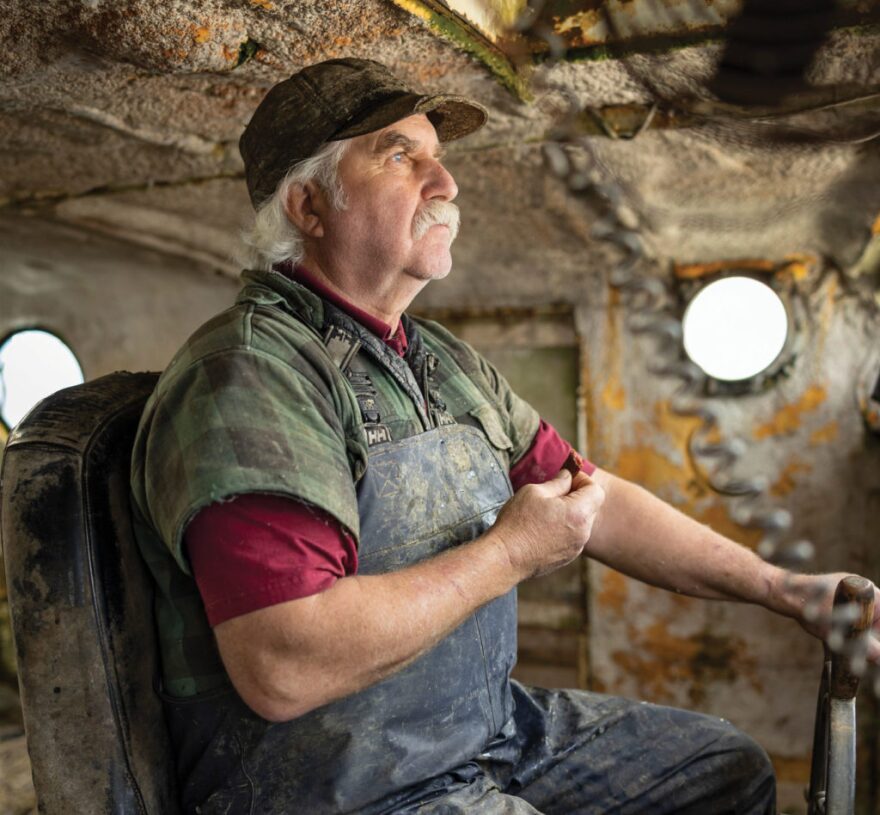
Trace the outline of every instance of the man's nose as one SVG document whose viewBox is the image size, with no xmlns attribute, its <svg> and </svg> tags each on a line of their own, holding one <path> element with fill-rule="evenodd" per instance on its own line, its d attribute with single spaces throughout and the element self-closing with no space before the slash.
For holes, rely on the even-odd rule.
<svg viewBox="0 0 880 815">
<path fill-rule="evenodd" d="M 426 199 L 430 199 L 439 198 L 446 201 L 451 201 L 458 195 L 458 187 L 453 177 L 447 168 L 438 160 L 432 158 L 424 193 Z"/>
</svg>

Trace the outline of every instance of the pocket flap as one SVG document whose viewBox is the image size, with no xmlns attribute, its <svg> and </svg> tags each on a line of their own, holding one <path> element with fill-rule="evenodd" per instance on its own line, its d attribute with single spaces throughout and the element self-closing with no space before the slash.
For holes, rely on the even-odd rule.
<svg viewBox="0 0 880 815">
<path fill-rule="evenodd" d="M 505 432 L 497 413 L 495 409 L 489 404 L 482 404 L 470 410 L 469 414 L 477 420 L 491 443 L 497 448 L 503 450 L 511 450 L 513 446 L 512 442 Z"/>
</svg>

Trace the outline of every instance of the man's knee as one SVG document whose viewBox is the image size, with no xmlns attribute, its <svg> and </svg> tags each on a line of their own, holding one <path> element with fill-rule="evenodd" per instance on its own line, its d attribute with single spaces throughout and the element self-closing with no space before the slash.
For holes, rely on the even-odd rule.
<svg viewBox="0 0 880 815">
<path fill-rule="evenodd" d="M 775 773 L 766 751 L 751 737 L 731 725 L 716 747 L 720 765 L 717 769 L 718 777 L 728 794 L 727 798 L 732 804 L 730 811 L 731 815 L 771 815 L 775 813 L 776 787 Z"/>
</svg>

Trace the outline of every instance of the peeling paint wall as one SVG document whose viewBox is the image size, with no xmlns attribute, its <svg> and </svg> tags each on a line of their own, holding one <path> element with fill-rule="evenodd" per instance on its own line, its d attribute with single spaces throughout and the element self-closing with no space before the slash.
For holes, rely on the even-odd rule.
<svg viewBox="0 0 880 815">
<path fill-rule="evenodd" d="M 706 711 L 728 718 L 757 738 L 772 756 L 781 782 L 781 799 L 791 812 L 803 811 L 801 792 L 808 780 L 814 709 L 822 647 L 791 622 L 752 607 L 696 600 L 657 590 L 631 580 L 599 564 L 590 563 L 591 645 L 592 684 L 597 689 Z M 749 440 L 749 451 L 733 471 L 739 476 L 767 475 L 770 504 L 791 510 L 796 520 L 791 539 L 807 538 L 816 545 L 815 570 L 856 570 L 878 581 L 880 564 L 876 548 L 880 502 L 880 442 L 865 431 L 856 393 L 864 367 L 879 339 L 876 315 L 842 292 L 834 275 L 828 273 L 810 297 L 811 322 L 803 327 L 804 347 L 789 374 L 761 394 L 710 399 L 721 408 L 720 434 Z M 672 414 L 668 406 L 675 384 L 647 372 L 646 363 L 654 361 L 651 341 L 633 336 L 626 327 L 627 308 L 614 291 L 606 291 L 602 306 L 586 306 L 581 316 L 587 356 L 584 374 L 589 414 L 589 454 L 604 467 L 645 486 L 697 520 L 753 549 L 761 535 L 739 525 L 733 517 L 734 500 L 713 493 L 687 454 L 686 441 L 697 420 Z M 875 701 L 865 692 L 861 698 L 862 751 L 859 789 L 863 806 L 873 806 L 870 762 L 876 762 Z"/>
<path fill-rule="evenodd" d="M 19 216 L 0 217 L 0 339 L 20 328 L 45 327 L 62 337 L 78 356 L 87 380 L 117 370 L 161 370 L 182 342 L 204 319 L 230 304 L 238 288 L 236 282 L 194 262 L 55 221 Z"/>
<path fill-rule="evenodd" d="M 701 710 L 728 718 L 758 739 L 771 755 L 780 781 L 780 806 L 788 813 L 804 813 L 803 790 L 807 783 L 822 646 L 793 623 L 754 607 L 697 600 L 645 586 L 595 562 L 587 562 L 585 580 L 572 569 L 538 589 L 544 628 L 524 619 L 521 657 L 529 666 L 543 663 L 542 676 L 580 678 L 592 689 Z M 880 556 L 875 543 L 880 525 L 880 439 L 867 431 L 858 402 L 865 380 L 880 376 L 880 322 L 868 301 L 859 301 L 834 271 L 807 257 L 787 264 L 753 263 L 755 272 L 779 274 L 800 297 L 792 362 L 757 394 L 706 397 L 722 414 L 714 438 L 738 436 L 749 442 L 749 450 L 732 474 L 768 476 L 767 506 L 789 509 L 796 519 L 790 540 L 809 539 L 817 546 L 813 570 L 853 570 L 880 581 Z M 632 311 L 622 294 L 595 278 L 573 286 L 562 280 L 551 286 L 545 277 L 545 303 L 574 297 L 581 346 L 580 421 L 586 429 L 584 451 L 599 465 L 644 486 L 700 522 L 754 550 L 761 531 L 743 526 L 735 518 L 736 501 L 713 492 L 707 480 L 708 467 L 688 456 L 687 443 L 699 420 L 674 414 L 669 403 L 678 384 L 649 373 L 646 366 L 657 361 L 651 340 L 634 335 L 626 323 Z M 488 354 L 515 329 L 473 331 L 472 304 L 463 287 L 474 287 L 473 270 L 459 266 L 451 279 L 420 298 L 441 303 L 460 320 L 448 322 Z M 878 703 L 864 688 L 860 698 L 860 813 L 877 812 Z M 537 338 L 528 339 L 529 314 L 524 309 L 518 331 L 521 344 L 541 345 Z M 583 591 L 586 605 L 582 615 L 572 597 Z M 478 300 L 489 308 L 494 295 L 489 290 Z M 495 292 L 494 300 L 510 298 L 507 290 Z M 715 264 L 705 270 L 709 275 L 724 270 Z M 522 372 L 501 366 L 513 379 Z M 552 380 L 544 388 L 554 394 Z"/>
</svg>

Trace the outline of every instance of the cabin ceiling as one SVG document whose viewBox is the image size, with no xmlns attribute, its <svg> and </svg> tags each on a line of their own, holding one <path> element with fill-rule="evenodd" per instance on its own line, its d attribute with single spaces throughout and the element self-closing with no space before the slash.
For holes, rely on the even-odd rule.
<svg viewBox="0 0 880 815">
<path fill-rule="evenodd" d="M 879 2 L 844 0 L 845 15 L 810 68 L 808 93 L 778 105 L 754 108 L 718 103 L 711 82 L 724 49 L 722 39 L 742 9 L 738 0 L 558 0 L 529 6 L 524 0 L 362 0 L 356 3 L 309 0 L 187 0 L 158 4 L 142 0 L 13 3 L 0 18 L 0 35 L 7 46 L 0 62 L 0 216 L 8 233 L 29 218 L 27 234 L 68 235 L 70 227 L 111 236 L 186 258 L 201 269 L 235 275 L 236 233 L 250 215 L 237 147 L 238 136 L 267 87 L 308 63 L 345 55 L 381 60 L 415 84 L 471 95 L 491 109 L 490 125 L 452 147 L 448 164 L 459 183 L 463 228 L 454 249 L 457 274 L 425 295 L 431 305 L 446 306 L 477 296 L 492 304 L 516 304 L 579 299 L 618 262 L 621 252 L 590 229 L 605 205 L 593 195 L 575 192 L 548 168 L 545 144 L 561 139 L 575 168 L 583 168 L 590 183 L 615 191 L 617 211 L 640 235 L 654 267 L 809 254 L 844 271 L 857 265 L 880 221 L 880 6 Z"/>
</svg>

